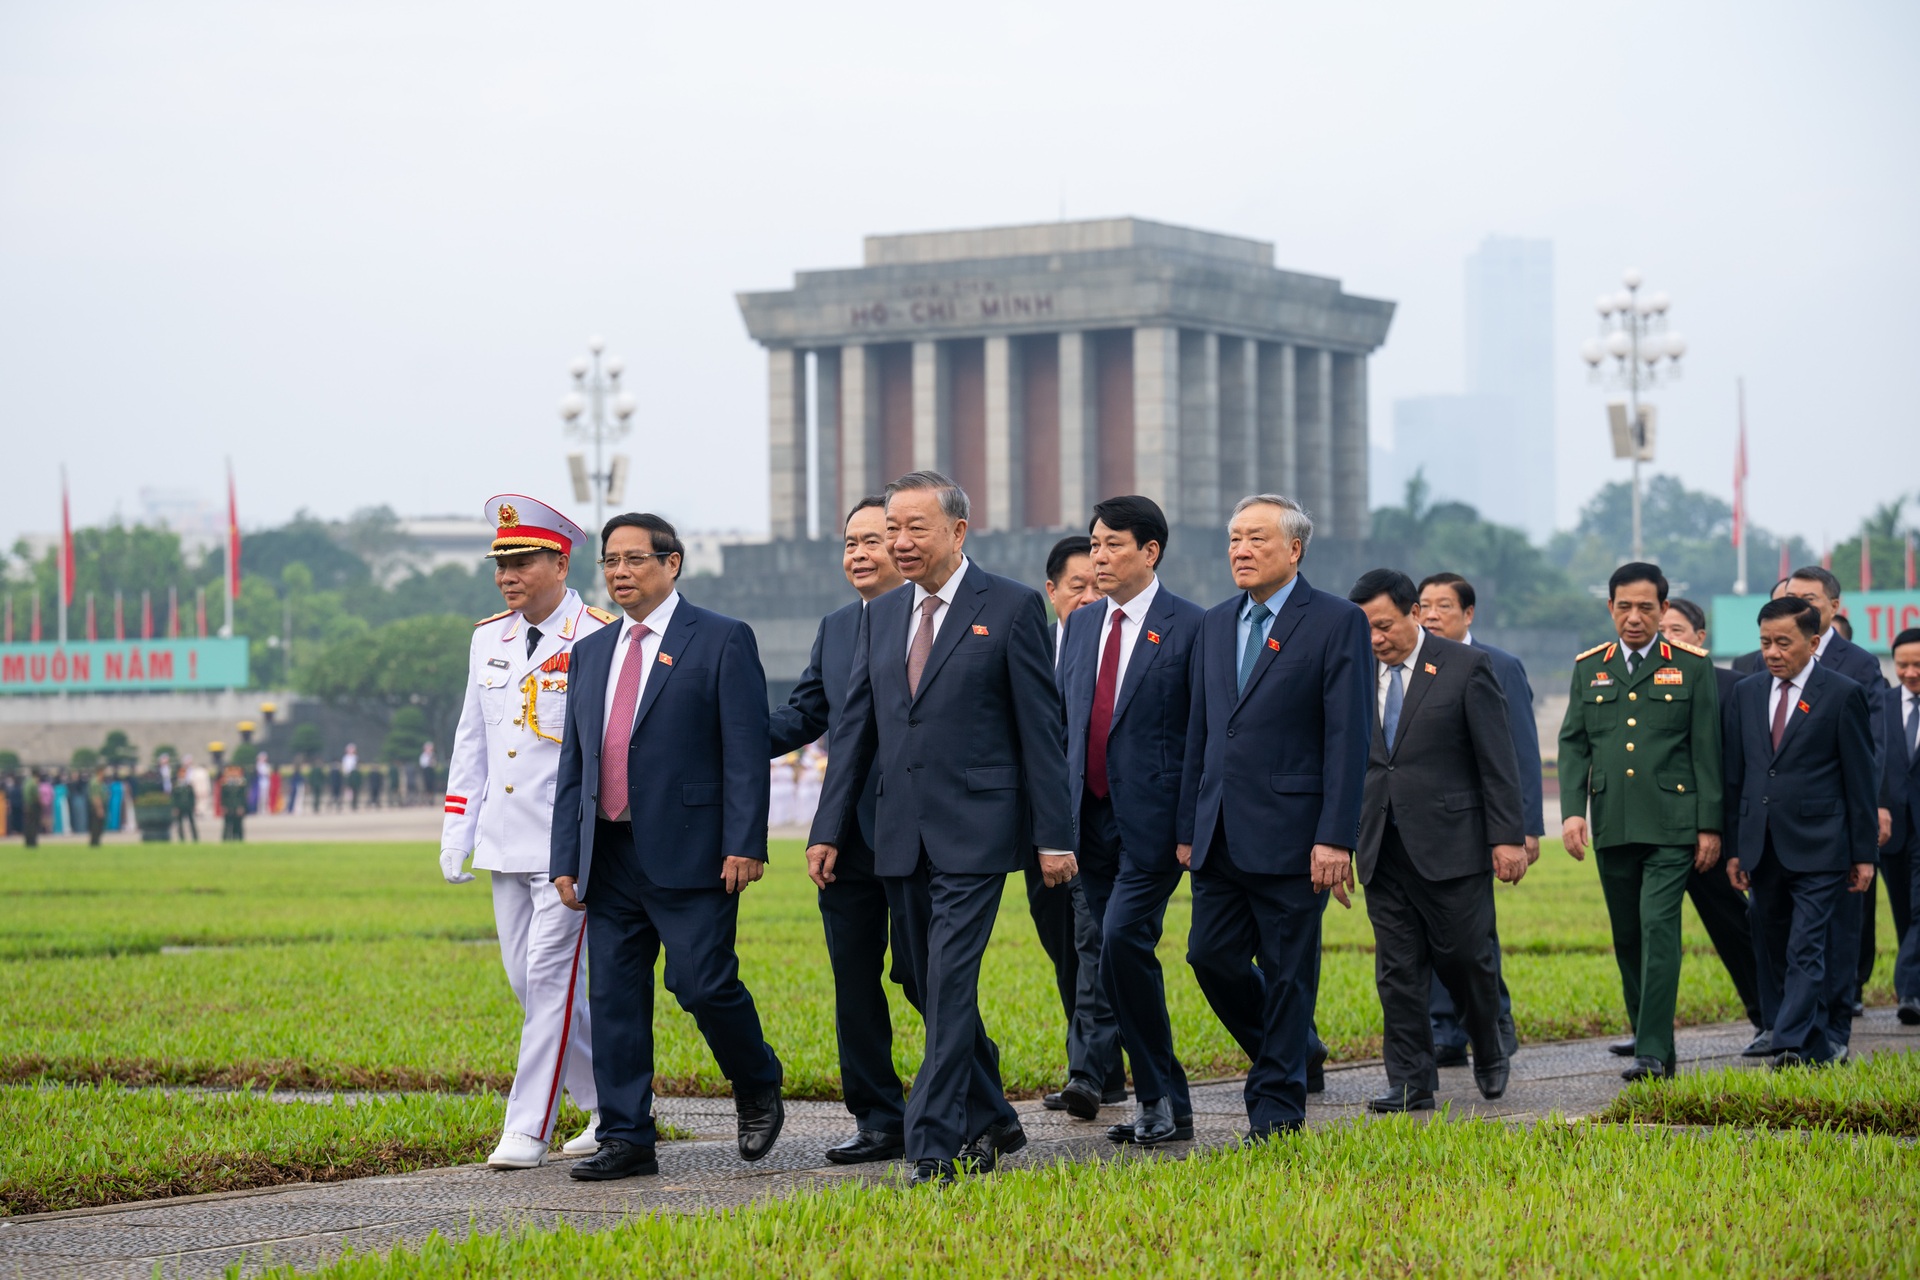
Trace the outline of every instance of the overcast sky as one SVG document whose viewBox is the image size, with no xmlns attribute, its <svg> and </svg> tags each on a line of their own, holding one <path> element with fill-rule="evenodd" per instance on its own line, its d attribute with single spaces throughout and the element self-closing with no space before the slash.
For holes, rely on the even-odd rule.
<svg viewBox="0 0 1920 1280">
<path fill-rule="evenodd" d="M 1131 214 L 1273 241 L 1279 266 L 1341 278 L 1348 291 L 1397 300 L 1398 318 L 1372 366 L 1372 424 L 1384 440 L 1396 396 L 1462 390 L 1462 258 L 1490 232 L 1551 238 L 1557 255 L 1559 519 L 1625 467 L 1609 460 L 1602 404 L 1576 353 L 1595 325 L 1591 301 L 1631 263 L 1668 292 L 1690 345 L 1685 382 L 1661 397 L 1661 469 L 1729 494 L 1736 376 L 1746 376 L 1756 521 L 1815 539 L 1844 537 L 1872 505 L 1920 487 L 1913 382 L 1920 339 L 1920 7 L 1910 3 L 1135 3 L 806 4 L 28 3 L 0 4 L 0 437 L 8 480 L 0 538 L 58 527 L 57 466 L 69 466 L 76 522 L 137 515 L 143 485 L 222 496 L 222 457 L 233 457 L 246 526 L 385 503 L 405 514 L 473 511 L 498 489 L 568 497 L 556 403 L 590 332 L 628 360 L 639 405 L 631 499 L 698 529 L 766 527 L 765 356 L 744 335 L 734 291 L 787 286 L 795 269 L 857 265 L 865 233 Z"/>
</svg>

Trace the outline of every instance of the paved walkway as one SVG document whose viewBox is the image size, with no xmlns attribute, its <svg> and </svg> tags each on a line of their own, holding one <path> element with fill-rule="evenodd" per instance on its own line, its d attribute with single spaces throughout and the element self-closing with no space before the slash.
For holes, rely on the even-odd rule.
<svg viewBox="0 0 1920 1280">
<path fill-rule="evenodd" d="M 568 1223 L 582 1229 L 603 1229 L 634 1213 L 722 1208 L 845 1182 L 899 1177 L 898 1164 L 844 1169 L 823 1163 L 822 1150 L 848 1133 L 848 1118 L 838 1103 L 790 1102 L 784 1136 L 766 1161 L 750 1167 L 736 1157 L 732 1103 L 723 1099 L 666 1099 L 659 1106 L 660 1116 L 700 1136 L 661 1146 L 662 1176 L 603 1184 L 573 1183 L 563 1161 L 538 1170 L 506 1173 L 470 1166 L 328 1184 L 310 1184 L 0 1220 L 0 1276 L 97 1277 L 214 1277 L 236 1263 L 249 1274 L 270 1263 L 316 1266 L 348 1247 L 375 1252 L 437 1231 L 450 1238 L 517 1226 Z M 1452 1103 L 1452 1115 L 1528 1120 L 1554 1113 L 1575 1117 L 1597 1113 L 1621 1090 L 1621 1060 L 1607 1053 L 1604 1040 L 1529 1046 L 1516 1058 L 1508 1096 L 1495 1103 L 1480 1100 L 1466 1068 L 1443 1070 L 1442 1104 Z M 1101 1135 L 1105 1124 L 1126 1117 L 1127 1107 L 1111 1107 L 1093 1125 L 1045 1111 L 1036 1102 L 1018 1104 L 1031 1143 L 1003 1168 L 1116 1153 Z M 1309 1123 L 1320 1124 L 1362 1116 L 1364 1099 L 1385 1090 L 1384 1070 L 1376 1060 L 1328 1070 L 1326 1091 L 1310 1100 Z M 1224 1146 L 1246 1127 L 1238 1081 L 1195 1088 L 1196 1147 Z M 1741 1023 L 1683 1030 L 1678 1043 L 1683 1071 L 1737 1064 L 1751 1030 Z M 1920 1051 L 1920 1033 L 1899 1026 L 1890 1009 L 1876 1009 L 1855 1027 L 1855 1053 Z"/>
</svg>

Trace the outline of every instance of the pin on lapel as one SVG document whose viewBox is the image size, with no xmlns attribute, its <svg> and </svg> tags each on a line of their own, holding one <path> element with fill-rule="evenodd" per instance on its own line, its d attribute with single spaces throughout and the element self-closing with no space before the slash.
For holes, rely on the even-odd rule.
<svg viewBox="0 0 1920 1280">
<path fill-rule="evenodd" d="M 989 636 L 989 629 L 985 625 L 974 624 L 971 628 L 973 634 L 981 636 Z"/>
<path fill-rule="evenodd" d="M 1797 704 L 1799 711 L 1804 714 L 1810 713 L 1811 709 L 1808 703 L 1801 699 Z"/>
<path fill-rule="evenodd" d="M 661 665 L 665 665 L 670 667 L 674 664 L 672 655 L 663 652 L 658 656 L 658 661 Z"/>
<path fill-rule="evenodd" d="M 1430 663 L 1424 663 L 1423 668 L 1426 674 L 1431 675 L 1437 675 L 1437 665 Z"/>
<path fill-rule="evenodd" d="M 1152 643 L 1157 644 L 1161 643 L 1161 636 L 1156 632 L 1150 630 L 1146 633 L 1148 640 Z"/>
<path fill-rule="evenodd" d="M 1266 642 L 1267 647 L 1276 653 L 1280 651 L 1281 647 L 1280 643 L 1275 639 L 1269 637 Z"/>
</svg>

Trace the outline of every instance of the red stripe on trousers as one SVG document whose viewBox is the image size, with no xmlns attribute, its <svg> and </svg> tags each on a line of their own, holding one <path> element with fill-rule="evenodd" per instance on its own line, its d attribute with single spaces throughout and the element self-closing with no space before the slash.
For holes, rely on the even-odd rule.
<svg viewBox="0 0 1920 1280">
<path fill-rule="evenodd" d="M 583 913 L 573 958 L 562 1028 L 562 1040 L 556 1062 L 556 1067 L 546 1107 L 546 1118 L 542 1126 L 549 1130 L 557 1114 L 555 1103 L 560 1088 L 570 1037 L 571 1012 L 573 1007 L 577 984 L 580 950 L 584 941 L 585 919 Z M 544 1132 L 538 1136 L 544 1140 L 550 1140 L 550 1132 Z"/>
</svg>

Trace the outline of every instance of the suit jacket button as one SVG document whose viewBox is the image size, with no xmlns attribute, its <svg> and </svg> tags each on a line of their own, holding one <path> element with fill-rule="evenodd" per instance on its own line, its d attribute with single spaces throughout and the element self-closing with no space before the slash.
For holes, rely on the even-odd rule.
<svg viewBox="0 0 1920 1280">
<path fill-rule="evenodd" d="M 1395 767 L 1391 762 L 1387 767 L 1388 772 L 1394 771 Z"/>
<path fill-rule="evenodd" d="M 1770 769 L 1767 776 L 1772 777 L 1777 776 L 1775 770 Z"/>
<path fill-rule="evenodd" d="M 511 749 L 507 752 L 508 758 L 513 758 L 517 757 L 517 750 Z"/>
<path fill-rule="evenodd" d="M 1762 801 L 1763 805 L 1768 803 L 1768 797 L 1763 797 Z"/>
<path fill-rule="evenodd" d="M 919 727 L 920 721 L 916 719 L 909 719 L 909 727 Z"/>
<path fill-rule="evenodd" d="M 1235 736 L 1235 730 L 1230 727 L 1227 731 L 1227 736 L 1231 738 L 1231 737 Z"/>
<path fill-rule="evenodd" d="M 515 787 L 511 784 L 505 784 L 504 791 L 509 794 L 513 793 Z"/>
</svg>

